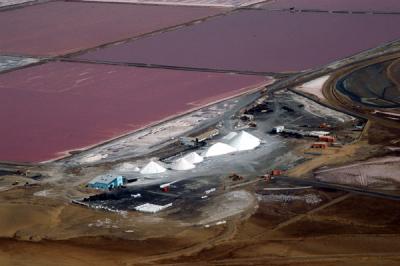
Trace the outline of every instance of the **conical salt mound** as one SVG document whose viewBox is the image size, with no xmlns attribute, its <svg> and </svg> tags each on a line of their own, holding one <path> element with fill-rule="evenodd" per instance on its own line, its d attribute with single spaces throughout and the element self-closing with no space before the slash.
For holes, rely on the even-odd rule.
<svg viewBox="0 0 400 266">
<path fill-rule="evenodd" d="M 195 168 L 195 165 L 189 162 L 185 159 L 184 158 L 180 158 L 173 162 L 173 164 L 171 166 L 172 169 L 181 171 L 182 170 L 187 170 Z"/>
<path fill-rule="evenodd" d="M 199 155 L 195 152 L 192 152 L 188 154 L 183 157 L 186 160 L 190 163 L 195 164 L 199 163 L 203 161 L 203 157 Z"/>
<path fill-rule="evenodd" d="M 229 145 L 235 148 L 239 151 L 247 150 L 251 150 L 260 145 L 260 139 L 244 131 L 241 131 L 239 134 L 234 137 L 229 141 Z"/>
<path fill-rule="evenodd" d="M 221 155 L 231 153 L 236 151 L 237 150 L 233 147 L 227 144 L 220 142 L 213 144 L 207 151 L 206 150 L 205 157 L 208 157 L 217 156 Z"/>
<path fill-rule="evenodd" d="M 233 131 L 227 134 L 227 135 L 222 138 L 222 140 L 227 141 L 229 141 L 239 133 Z"/>
<path fill-rule="evenodd" d="M 156 162 L 152 161 L 145 166 L 144 166 L 140 172 L 142 174 L 155 174 L 165 172 L 166 170 L 165 168 Z"/>
</svg>

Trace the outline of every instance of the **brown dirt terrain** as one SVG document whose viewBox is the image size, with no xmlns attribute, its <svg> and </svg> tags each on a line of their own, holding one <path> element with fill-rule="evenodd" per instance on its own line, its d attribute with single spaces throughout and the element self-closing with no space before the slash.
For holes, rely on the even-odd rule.
<svg viewBox="0 0 400 266">
<path fill-rule="evenodd" d="M 172 261 L 163 261 L 167 263 L 181 263 L 185 265 L 190 263 L 202 265 L 206 262 L 215 265 L 241 265 L 249 263 L 253 265 L 290 265 L 301 263 L 319 263 L 319 265 L 356 264 L 363 259 L 367 265 L 374 265 L 377 256 L 382 257 L 386 260 L 383 265 L 394 265 L 399 262 L 400 255 L 398 251 L 400 235 L 397 225 L 400 214 L 397 210 L 393 214 L 393 209 L 400 210 L 400 203 L 384 200 L 380 200 L 350 195 L 345 195 L 336 198 L 336 202 L 324 204 L 313 210 L 300 214 L 300 220 L 295 217 L 288 220 L 293 222 L 277 224 L 275 219 L 258 219 L 261 209 L 251 218 L 242 224 L 237 235 L 233 240 L 189 257 L 182 258 Z M 373 222 L 368 222 L 376 217 L 378 212 L 383 216 Z M 279 229 L 274 231 L 274 227 Z M 246 233 L 250 233 L 246 238 Z"/>
<path fill-rule="evenodd" d="M 257 211 L 251 216 L 243 220 L 234 217 L 224 225 L 207 228 L 180 226 L 164 219 L 160 225 L 154 217 L 144 217 L 136 214 L 123 220 L 120 214 L 102 212 L 70 205 L 43 197 L 33 196 L 35 192 L 42 191 L 43 187 L 28 188 L 18 188 L 0 193 L 1 236 L 0 243 L 0 265 L 79 265 L 246 265 L 352 265 L 361 263 L 371 265 L 397 265 L 400 261 L 400 230 L 397 225 L 400 221 L 400 202 L 363 197 L 334 191 L 310 189 L 293 192 L 272 192 L 284 195 L 299 197 L 288 201 L 263 200 L 261 193 L 272 193 L 263 191 L 264 183 L 258 183 L 257 187 L 259 202 Z M 321 201 L 311 204 L 299 199 L 303 196 L 312 194 Z M 87 225 L 100 220 L 104 223 L 93 228 Z M 128 228 L 132 229 L 134 233 L 125 233 Z M 103 222 L 107 218 L 111 223 Z M 112 228 L 116 224 L 120 228 Z"/>
<path fill-rule="evenodd" d="M 173 237 L 167 237 L 142 240 L 125 240 L 109 237 L 83 237 L 59 241 L 44 240 L 37 242 L 0 239 L 0 265 L 154 265 L 247 265 L 356 265 L 362 262 L 366 265 L 397 265 L 400 261 L 400 230 L 398 226 L 400 219 L 400 202 L 358 196 L 328 191 L 309 190 L 305 193 L 315 193 L 323 199 L 322 203 L 312 206 L 296 202 L 260 202 L 260 207 L 252 217 L 237 224 L 236 229 L 231 231 L 231 223 L 224 227 L 200 228 L 188 228 Z M 229 231 L 233 232 L 233 238 L 219 238 Z M 205 235 L 212 236 L 208 240 Z M 214 238 L 221 241 L 213 242 Z M 200 250 L 196 249 L 197 246 L 201 246 Z"/>
</svg>

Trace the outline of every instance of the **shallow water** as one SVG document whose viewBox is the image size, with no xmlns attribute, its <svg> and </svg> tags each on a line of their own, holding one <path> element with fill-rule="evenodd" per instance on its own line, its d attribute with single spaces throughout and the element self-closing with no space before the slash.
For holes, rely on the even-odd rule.
<svg viewBox="0 0 400 266">
<path fill-rule="evenodd" d="M 301 13 L 279 12 L 259 10 L 248 10 L 210 19 L 202 23 L 130 42 L 95 51 L 79 56 L 79 58 L 84 59 L 117 62 L 142 63 L 203 68 L 266 72 L 275 72 L 296 71 L 314 68 L 396 39 L 400 38 L 400 15 L 359 15 L 316 13 Z"/>
<path fill-rule="evenodd" d="M 41 161 L 60 156 L 62 152 L 95 144 L 140 128 L 144 126 L 193 109 L 222 98 L 228 97 L 262 84 L 268 79 L 263 77 L 239 75 L 153 69 L 93 64 L 71 63 L 48 63 L 0 75 L 0 143 L 0 160 L 17 161 Z"/>
</svg>

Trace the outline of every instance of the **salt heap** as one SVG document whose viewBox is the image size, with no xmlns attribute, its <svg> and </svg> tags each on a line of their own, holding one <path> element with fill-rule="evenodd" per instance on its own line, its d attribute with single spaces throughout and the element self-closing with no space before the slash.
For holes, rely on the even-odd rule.
<svg viewBox="0 0 400 266">
<path fill-rule="evenodd" d="M 132 171 L 139 172 L 140 170 L 140 168 L 135 165 L 131 163 L 126 162 L 119 165 L 120 166 L 116 169 L 119 171 Z"/>
<path fill-rule="evenodd" d="M 241 132 L 231 139 L 228 144 L 239 151 L 250 150 L 251 150 L 260 145 L 260 139 L 244 131 L 241 131 Z"/>
<path fill-rule="evenodd" d="M 222 140 L 227 141 L 229 141 L 239 133 L 233 131 L 227 134 L 227 135 L 222 138 Z"/>
<path fill-rule="evenodd" d="M 199 163 L 203 161 L 203 157 L 199 155 L 195 152 L 192 152 L 188 154 L 183 157 L 186 160 L 190 163 L 195 164 Z"/>
<path fill-rule="evenodd" d="M 205 157 L 219 156 L 220 155 L 231 153 L 236 151 L 237 149 L 227 144 L 220 142 L 214 144 L 204 153 Z"/>
<path fill-rule="evenodd" d="M 81 159 L 81 163 L 92 163 L 108 157 L 108 154 L 96 154 L 98 155 L 92 154 L 90 154 Z"/>
<path fill-rule="evenodd" d="M 161 173 L 166 171 L 166 168 L 165 168 L 156 162 L 152 161 L 151 161 L 145 166 L 144 166 L 140 172 L 142 174 L 154 174 Z"/>
<path fill-rule="evenodd" d="M 171 166 L 172 169 L 181 171 L 183 170 L 187 170 L 195 168 L 195 165 L 189 162 L 184 158 L 180 158 L 173 162 Z"/>
</svg>

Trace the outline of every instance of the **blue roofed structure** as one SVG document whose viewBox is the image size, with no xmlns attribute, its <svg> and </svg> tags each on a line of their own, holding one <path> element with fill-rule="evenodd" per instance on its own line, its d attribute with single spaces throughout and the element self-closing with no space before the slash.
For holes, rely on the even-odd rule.
<svg viewBox="0 0 400 266">
<path fill-rule="evenodd" d="M 116 188 L 122 186 L 124 182 L 124 180 L 123 176 L 119 175 L 112 175 L 106 174 L 108 175 L 102 175 L 98 176 L 93 179 L 88 183 L 88 187 L 96 189 L 100 189 L 105 190 Z"/>
</svg>

